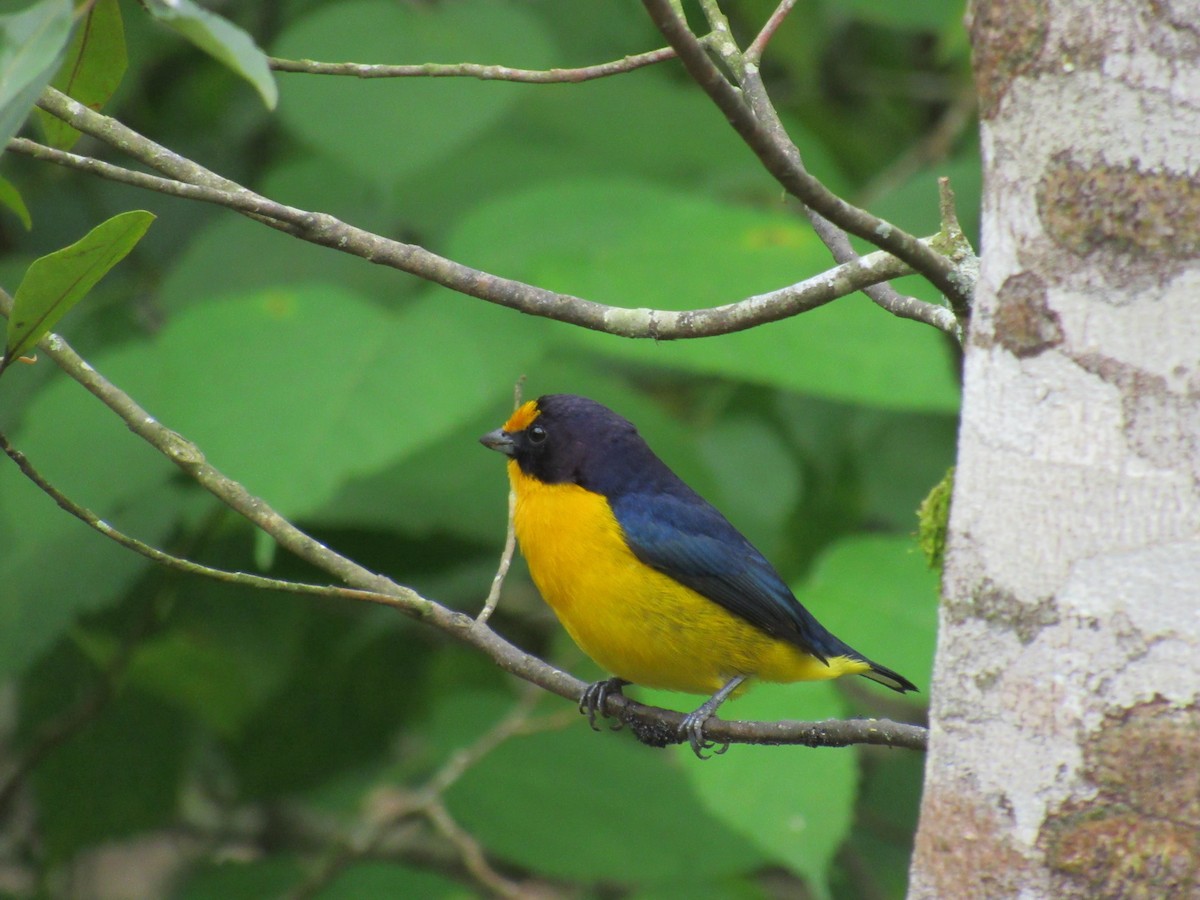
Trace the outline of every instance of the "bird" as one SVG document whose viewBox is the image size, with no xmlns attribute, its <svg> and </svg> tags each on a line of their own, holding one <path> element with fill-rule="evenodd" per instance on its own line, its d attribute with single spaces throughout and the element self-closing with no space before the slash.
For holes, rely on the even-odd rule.
<svg viewBox="0 0 1200 900">
<path fill-rule="evenodd" d="M 830 679 L 856 673 L 901 693 L 918 690 L 910 680 L 862 655 L 822 626 L 796 598 L 772 564 L 712 505 L 691 488 L 655 454 L 631 422 L 595 400 L 571 394 L 547 394 L 521 404 L 501 427 L 480 437 L 480 443 L 509 457 L 506 468 L 515 498 L 514 531 L 535 586 L 579 648 L 613 677 L 590 684 L 579 701 L 594 730 L 597 709 L 603 717 L 607 696 L 630 684 L 710 696 L 702 705 L 684 717 L 679 734 L 700 758 L 717 744 L 704 738 L 704 724 L 724 701 L 743 692 L 753 680 L 782 683 Z"/>
</svg>

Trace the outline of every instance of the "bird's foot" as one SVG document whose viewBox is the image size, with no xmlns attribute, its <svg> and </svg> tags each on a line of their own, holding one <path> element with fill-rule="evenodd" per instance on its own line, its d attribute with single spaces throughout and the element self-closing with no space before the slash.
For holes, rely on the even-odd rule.
<svg viewBox="0 0 1200 900">
<path fill-rule="evenodd" d="M 729 742 L 717 742 L 706 739 L 703 733 L 704 725 L 712 716 L 712 712 L 706 712 L 702 708 L 686 715 L 679 728 L 680 738 L 686 738 L 696 756 L 701 759 L 706 759 L 714 755 L 721 755 L 729 749 Z M 713 753 L 706 753 L 710 749 Z"/>
<path fill-rule="evenodd" d="M 620 678 L 615 677 L 591 683 L 582 693 L 579 703 L 579 712 L 587 716 L 590 727 L 595 731 L 601 730 L 596 723 L 597 714 L 603 718 L 607 717 L 604 708 L 608 697 L 613 693 L 622 694 L 622 687 L 630 682 Z M 610 726 L 612 730 L 619 730 L 624 726 L 619 720 Z"/>
<path fill-rule="evenodd" d="M 695 710 L 685 716 L 679 728 L 679 738 L 687 740 L 696 756 L 701 759 L 706 759 L 713 755 L 720 755 L 728 750 L 729 742 L 710 742 L 704 735 L 704 726 L 723 702 L 745 681 L 747 676 L 737 675 L 732 678 L 703 704 Z M 703 752 L 717 747 L 711 755 Z"/>
</svg>

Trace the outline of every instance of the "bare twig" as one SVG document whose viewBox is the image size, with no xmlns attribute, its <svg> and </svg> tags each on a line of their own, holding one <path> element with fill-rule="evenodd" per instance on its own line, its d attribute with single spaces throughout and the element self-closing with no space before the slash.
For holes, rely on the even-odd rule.
<svg viewBox="0 0 1200 900">
<path fill-rule="evenodd" d="M 628 72 L 674 58 L 676 54 L 673 48 L 666 47 L 627 56 L 621 59 L 579 68 L 555 68 L 547 70 L 529 70 L 496 65 L 485 65 L 472 63 L 446 64 L 431 63 L 407 65 L 364 64 L 351 62 L 333 63 L 304 59 L 296 60 L 270 57 L 267 62 L 272 69 L 281 72 L 355 77 L 365 79 L 378 78 L 425 77 L 441 78 L 458 77 L 536 84 L 559 83 L 578 83 Z"/>
<path fill-rule="evenodd" d="M 741 54 L 729 45 L 720 44 L 722 36 L 715 31 L 702 42 L 691 31 L 670 0 L 643 0 L 643 4 L 662 34 L 677 51 L 681 61 L 697 84 L 707 93 L 764 166 L 786 190 L 815 212 L 847 231 L 897 256 L 929 280 L 947 297 L 956 297 L 964 305 L 969 303 L 970 295 L 965 293 L 951 262 L 910 234 L 835 195 L 797 163 L 798 155 L 790 141 L 784 142 L 760 121 L 740 91 L 726 79 L 709 56 L 706 46 L 716 46 L 716 54 L 729 66 L 744 65 Z"/>
<path fill-rule="evenodd" d="M 757 35 L 746 49 L 744 55 L 747 62 L 755 65 L 759 63 L 767 45 L 787 16 L 795 5 L 796 0 L 782 0 Z"/>
<path fill-rule="evenodd" d="M 714 48 L 735 79 L 753 115 L 774 145 L 784 153 L 796 171 L 805 172 L 800 151 L 791 140 L 766 90 L 757 61 L 747 53 L 742 53 L 733 38 L 731 29 L 716 0 L 703 0 L 703 8 L 711 29 L 704 43 Z M 930 324 L 961 340 L 962 328 L 952 313 L 944 307 L 901 294 L 888 283 L 879 283 L 862 289 L 864 293 L 879 306 L 896 316 Z M 859 258 L 845 231 L 805 204 L 804 210 L 814 230 L 838 263 L 847 263 Z"/>
<path fill-rule="evenodd" d="M 95 112 L 49 88 L 40 102 L 45 109 L 82 131 L 116 147 L 169 176 L 165 179 L 54 149 L 17 137 L 7 146 L 14 151 L 132 185 L 227 207 L 305 240 L 413 274 L 461 292 L 511 309 L 625 337 L 675 340 L 735 332 L 800 314 L 863 288 L 911 272 L 910 268 L 884 252 L 867 255 L 791 286 L 729 304 L 699 310 L 681 311 L 613 307 L 475 270 L 412 244 L 394 241 L 347 224 L 330 215 L 306 211 L 274 202 L 175 154 L 115 120 Z M 945 330 L 945 323 L 930 322 Z"/>
<path fill-rule="evenodd" d="M 480 623 L 486 623 L 494 612 L 499 601 L 500 595 L 514 556 L 516 544 L 515 528 L 516 495 L 510 486 L 507 501 L 506 538 L 500 561 L 483 608 L 475 620 Z M 525 377 L 523 374 L 514 384 L 514 409 L 519 408 L 522 403 L 523 386 Z"/>
<path fill-rule="evenodd" d="M 423 622 L 483 653 L 504 671 L 577 703 L 588 685 L 515 646 L 486 626 L 361 566 L 320 543 L 274 511 L 266 501 L 249 493 L 244 487 L 209 464 L 198 446 L 164 425 L 77 354 L 60 335 L 50 333 L 40 342 L 39 349 L 124 421 L 133 432 L 161 452 L 188 476 L 291 552 L 336 577 L 359 592 L 352 598 L 383 604 Z M 706 737 L 719 742 L 778 744 L 798 743 L 810 746 L 844 746 L 863 743 L 925 749 L 926 728 L 880 720 L 765 723 L 729 722 L 713 719 L 706 726 Z M 679 730 L 684 714 L 645 706 L 613 692 L 601 712 L 621 718 L 645 742 L 657 745 L 680 743 Z M 10 315 L 12 298 L 0 290 L 0 314 Z"/>
<path fill-rule="evenodd" d="M 509 711 L 471 744 L 454 752 L 420 787 L 413 789 L 382 785 L 372 793 L 362 820 L 354 824 L 333 839 L 335 845 L 320 866 L 288 895 L 288 900 L 303 900 L 317 895 L 342 871 L 357 860 L 377 853 L 395 830 L 420 815 L 453 847 L 464 871 L 480 885 L 499 896 L 516 898 L 526 896 L 522 886 L 506 878 L 493 868 L 479 842 L 455 821 L 443 801 L 444 793 L 475 765 L 512 736 L 524 732 L 538 697 L 535 691 L 527 689 Z"/>
<path fill-rule="evenodd" d="M 260 589 L 388 604 L 392 599 L 376 592 L 359 590 L 333 585 L 318 585 L 269 578 L 248 573 L 217 569 L 169 554 L 125 534 L 104 521 L 92 511 L 76 503 L 52 485 L 4 435 L 0 432 L 0 448 L 17 466 L 21 472 L 61 508 L 110 540 L 169 569 L 218 581 Z"/>
<path fill-rule="evenodd" d="M 433 826 L 455 849 L 464 867 L 479 884 L 496 895 L 507 898 L 529 898 L 527 887 L 504 877 L 492 867 L 481 845 L 476 838 L 455 821 L 444 804 L 439 800 L 430 802 L 423 808 L 422 813 Z"/>
</svg>

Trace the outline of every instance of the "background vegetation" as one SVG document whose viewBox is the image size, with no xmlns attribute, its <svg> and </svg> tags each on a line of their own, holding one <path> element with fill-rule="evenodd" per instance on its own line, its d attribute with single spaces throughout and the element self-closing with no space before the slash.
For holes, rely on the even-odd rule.
<svg viewBox="0 0 1200 900">
<path fill-rule="evenodd" d="M 712 762 L 639 745 L 625 733 L 596 734 L 559 698 L 535 695 L 477 654 L 386 608 L 241 590 L 159 570 L 83 528 L 7 464 L 0 471 L 0 893 L 77 893 L 100 852 L 130 839 L 130 867 L 154 868 L 147 846 L 170 845 L 163 885 L 185 898 L 427 896 L 578 888 L 593 896 L 901 897 L 920 790 L 921 757 L 911 751 L 738 747 Z M 635 342 L 521 315 L 286 236 L 216 208 L 139 191 L 6 153 L 0 171 L 21 192 L 34 226 L 0 217 L 0 285 L 12 293 L 32 259 L 70 243 L 112 214 L 142 207 L 159 215 L 145 239 L 58 328 L 92 364 L 250 489 L 341 553 L 472 615 L 483 604 L 503 541 L 506 486 L 501 461 L 475 441 L 506 418 L 516 377 L 526 375 L 525 393 L 576 392 L 597 398 L 635 421 L 658 452 L 758 544 L 824 622 L 855 646 L 926 687 L 933 651 L 937 580 L 914 549 L 915 507 L 953 460 L 957 390 L 956 347 L 934 328 L 891 317 L 860 295 L 751 332 L 690 342 Z M 715 109 L 673 62 L 585 84 L 528 85 L 459 79 L 356 79 L 281 73 L 274 114 L 243 79 L 152 21 L 135 3 L 121 3 L 130 65 L 106 111 L 191 159 L 288 204 L 324 211 L 494 273 L 615 305 L 682 309 L 716 305 L 794 282 L 829 267 L 828 254 Z M 768 48 L 763 74 L 810 169 L 836 191 L 918 235 L 937 231 L 936 175 L 951 175 L 964 225 L 974 240 L 980 176 L 960 1 L 801 0 Z M 532 68 L 589 65 L 663 44 L 637 2 L 293 2 L 216 6 L 274 56 L 360 62 L 485 62 Z M 64 492 L 143 540 L 211 565 L 322 581 L 190 483 L 46 361 L 11 370 L 0 389 L 0 428 Z M 922 708 L 861 683 L 761 687 L 724 711 L 728 717 L 796 719 L 878 715 L 919 722 Z M 493 624 L 524 647 L 588 679 L 599 675 L 562 634 L 517 564 Z M 725 6 L 739 32 L 751 37 L 776 4 L 747 0 Z M 696 698 L 640 693 L 648 701 L 687 710 Z M 929 287 L 912 277 L 900 289 L 936 301 Z"/>
</svg>

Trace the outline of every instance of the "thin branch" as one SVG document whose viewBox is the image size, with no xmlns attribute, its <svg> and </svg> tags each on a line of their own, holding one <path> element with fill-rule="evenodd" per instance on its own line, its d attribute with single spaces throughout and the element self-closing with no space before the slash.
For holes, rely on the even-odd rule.
<svg viewBox="0 0 1200 900">
<path fill-rule="evenodd" d="M 748 63 L 758 65 L 767 45 L 792 9 L 795 5 L 796 0 L 782 0 L 746 50 L 744 56 Z"/>
<path fill-rule="evenodd" d="M 869 254 L 791 286 L 729 304 L 699 310 L 679 311 L 615 307 L 552 291 L 470 268 L 417 246 L 391 240 L 347 224 L 330 215 L 302 210 L 275 202 L 184 159 L 111 118 L 95 112 L 52 89 L 47 89 L 38 103 L 51 114 L 167 175 L 167 179 L 132 171 L 18 138 L 8 142 L 11 150 L 127 184 L 224 206 L 305 240 L 422 277 L 452 289 L 518 311 L 628 338 L 671 340 L 704 337 L 739 331 L 791 317 L 880 282 L 912 273 L 910 268 L 884 252 Z M 922 319 L 946 331 L 948 325 L 933 314 Z"/>
<path fill-rule="evenodd" d="M 515 515 L 516 499 L 515 492 L 510 489 L 508 493 L 506 534 L 505 541 L 497 571 L 493 578 L 491 586 L 483 607 L 475 620 L 481 624 L 487 623 L 497 607 L 503 586 L 515 554 L 516 541 L 515 536 Z"/>
<path fill-rule="evenodd" d="M 11 138 L 5 150 L 98 176 L 108 180 L 170 196 L 220 205 L 242 213 L 254 213 L 268 219 L 271 212 L 278 211 L 278 205 L 231 182 L 225 187 L 193 183 L 132 170 L 99 160 L 50 147 L 26 138 Z"/>
<path fill-rule="evenodd" d="M 428 804 L 422 811 L 424 815 L 433 826 L 455 849 L 464 867 L 480 885 L 499 896 L 507 898 L 529 898 L 528 886 L 507 879 L 492 867 L 482 846 L 477 839 L 454 819 L 444 804 L 439 800 Z"/>
<path fill-rule="evenodd" d="M 755 118 L 775 145 L 783 151 L 797 171 L 806 172 L 800 152 L 788 134 L 769 96 L 756 61 L 747 53 L 740 52 L 728 22 L 715 0 L 704 0 L 703 8 L 712 30 L 704 42 L 715 49 L 736 80 Z M 961 341 L 962 328 L 958 319 L 944 307 L 901 294 L 889 283 L 881 283 L 862 289 L 864 293 L 878 305 L 897 317 L 910 319 L 932 325 Z M 846 232 L 805 204 L 804 210 L 814 230 L 838 263 L 847 263 L 859 258 Z"/>
<path fill-rule="evenodd" d="M 418 816 L 424 817 L 453 848 L 464 870 L 479 884 L 503 897 L 524 897 L 520 885 L 508 880 L 492 867 L 478 841 L 454 820 L 443 802 L 444 793 L 468 771 L 509 738 L 525 731 L 539 695 L 533 690 L 525 690 L 513 708 L 468 746 L 455 751 L 419 788 L 397 788 L 389 783 L 372 792 L 367 804 L 369 808 L 360 820 L 331 838 L 334 846 L 319 868 L 288 894 L 288 900 L 304 900 L 317 895 L 354 861 L 379 853 L 390 833 Z"/>
<path fill-rule="evenodd" d="M 172 555 L 127 535 L 110 525 L 90 510 L 76 503 L 56 488 L 30 463 L 25 455 L 15 448 L 4 434 L 0 432 L 0 449 L 16 464 L 20 471 L 62 509 L 105 537 L 130 550 L 169 569 L 218 581 L 260 589 L 307 595 L 390 604 L 391 598 L 383 594 L 332 585 L 318 585 L 269 578 L 248 573 L 217 569 Z"/>
<path fill-rule="evenodd" d="M 161 452 L 188 476 L 291 552 L 363 593 L 359 599 L 385 604 L 427 624 L 488 656 L 498 667 L 522 679 L 577 703 L 588 685 L 515 646 L 486 626 L 459 612 L 453 611 L 331 550 L 279 515 L 266 501 L 249 493 L 244 487 L 209 464 L 199 446 L 164 425 L 78 355 L 61 336 L 51 333 L 40 342 L 39 349 L 124 421 L 134 433 Z M 736 743 L 782 744 L 797 743 L 813 746 L 844 746 L 863 743 L 925 749 L 926 728 L 868 719 L 822 722 L 729 722 L 713 718 L 704 729 L 709 740 Z M 645 742 L 659 746 L 683 742 L 678 733 L 685 714 L 645 706 L 613 692 L 601 712 L 621 719 Z M 10 315 L 12 298 L 0 289 L 0 314 Z"/>
<path fill-rule="evenodd" d="M 498 604 L 502 589 L 514 556 L 516 544 L 515 529 L 516 494 L 510 485 L 507 502 L 506 538 L 499 565 L 483 607 L 476 619 L 478 623 L 486 623 L 494 612 Z M 514 410 L 521 406 L 525 376 L 521 375 L 514 384 Z"/>
<path fill-rule="evenodd" d="M 281 72 L 355 77 L 365 79 L 378 78 L 425 77 L 467 77 L 484 80 L 516 82 L 535 84 L 560 83 L 578 83 L 632 71 L 674 58 L 676 54 L 673 48 L 666 47 L 627 56 L 621 59 L 580 68 L 554 68 L 547 70 L 533 70 L 471 63 L 395 65 L 323 62 L 305 59 L 296 60 L 268 57 L 269 68 Z"/>
<path fill-rule="evenodd" d="M 784 143 L 760 122 L 740 91 L 727 80 L 710 58 L 705 45 L 716 46 L 717 55 L 728 65 L 736 65 L 741 55 L 720 44 L 715 32 L 702 43 L 691 31 L 670 0 L 643 0 L 643 4 L 661 33 L 676 50 L 682 63 L 699 86 L 707 93 L 764 166 L 787 191 L 813 210 L 845 230 L 897 256 L 927 278 L 947 297 L 956 297 L 963 304 L 969 303 L 970 295 L 965 293 L 951 262 L 914 236 L 838 197 L 796 162 L 798 158 L 790 141 Z"/>
</svg>

